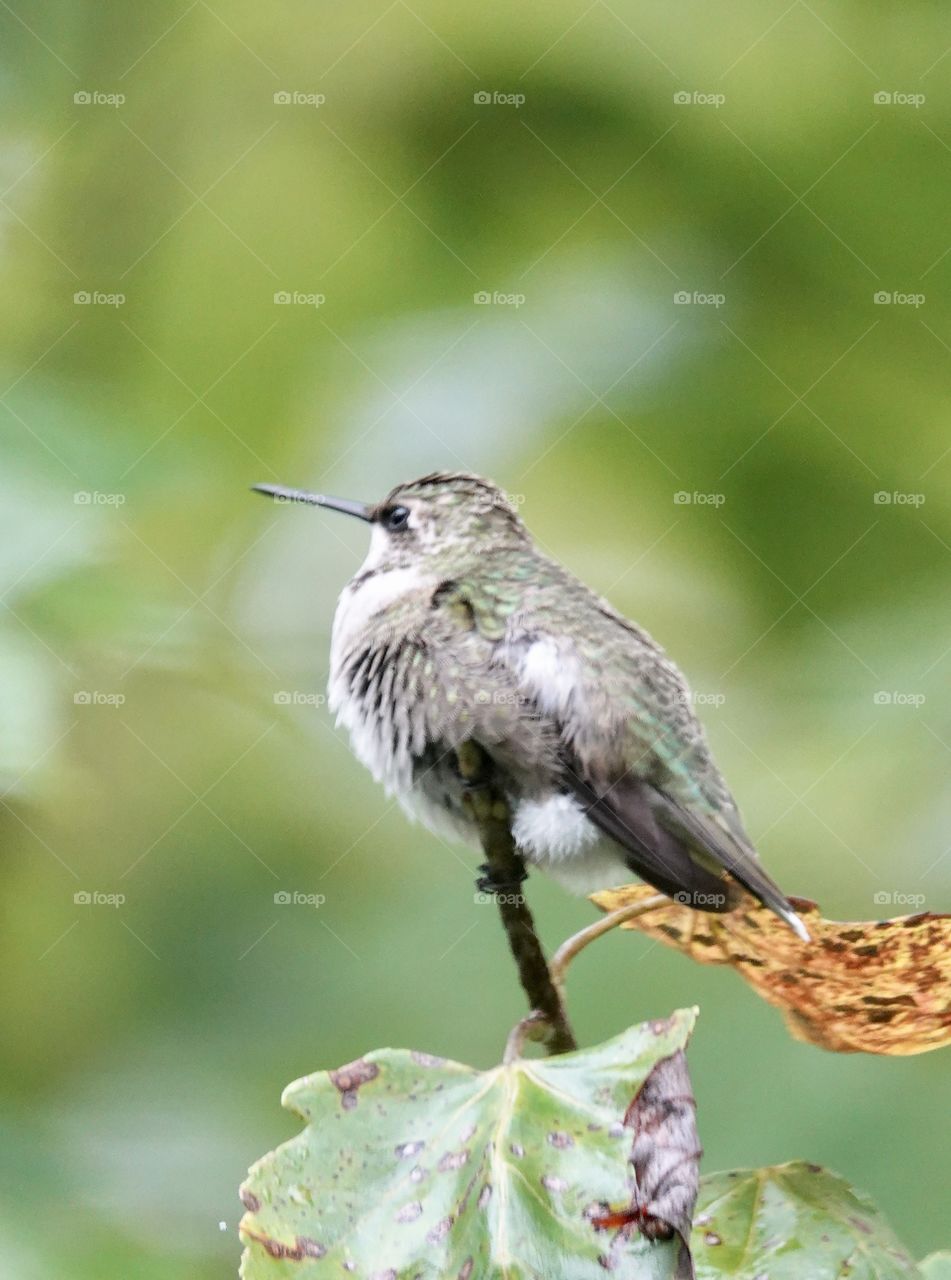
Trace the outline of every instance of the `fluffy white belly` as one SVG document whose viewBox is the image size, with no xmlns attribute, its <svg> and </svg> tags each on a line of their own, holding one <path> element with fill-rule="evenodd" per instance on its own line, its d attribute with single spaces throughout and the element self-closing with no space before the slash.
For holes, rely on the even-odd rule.
<svg viewBox="0 0 951 1280">
<path fill-rule="evenodd" d="M 513 818 L 513 835 L 526 860 L 552 876 L 571 892 L 585 894 L 631 882 L 632 874 L 624 862 L 619 847 L 592 824 L 576 801 L 571 796 L 556 794 L 540 799 L 523 800 L 516 806 Z"/>
<path fill-rule="evenodd" d="M 548 798 L 515 802 L 513 816 L 513 833 L 520 852 L 529 865 L 551 876 L 570 892 L 581 895 L 629 883 L 634 878 L 615 843 L 598 831 L 571 797 L 551 794 Z M 443 839 L 461 841 L 476 849 L 480 847 L 477 827 L 462 807 L 451 809 L 437 802 L 418 786 L 397 794 L 405 813 Z"/>
</svg>

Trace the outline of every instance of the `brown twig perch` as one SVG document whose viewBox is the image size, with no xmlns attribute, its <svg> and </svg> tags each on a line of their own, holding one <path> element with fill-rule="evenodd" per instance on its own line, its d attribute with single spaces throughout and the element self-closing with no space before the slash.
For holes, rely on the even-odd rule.
<svg viewBox="0 0 951 1280">
<path fill-rule="evenodd" d="M 535 1029 L 541 1029 L 547 1050 L 552 1054 L 568 1052 L 577 1048 L 563 1002 L 553 982 L 545 956 L 535 930 L 533 918 L 520 888 L 526 874 L 523 862 L 517 851 L 512 833 L 509 807 L 504 796 L 494 785 L 491 762 L 478 744 L 468 740 L 459 746 L 456 753 L 461 774 L 469 786 L 467 801 L 479 828 L 488 874 L 513 956 L 532 1012 L 518 1027 L 518 1043 Z"/>
</svg>

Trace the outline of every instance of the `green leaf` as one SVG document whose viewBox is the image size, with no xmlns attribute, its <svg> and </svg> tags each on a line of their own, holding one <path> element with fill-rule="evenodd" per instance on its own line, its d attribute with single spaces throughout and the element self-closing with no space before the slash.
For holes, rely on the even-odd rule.
<svg viewBox="0 0 951 1280">
<path fill-rule="evenodd" d="M 698 1280 L 729 1276 L 744 1280 L 887 1280 L 919 1276 L 920 1272 L 870 1201 L 839 1177 L 815 1165 L 797 1162 L 775 1167 L 713 1174 L 702 1180 L 691 1243 Z"/>
<path fill-rule="evenodd" d="M 550 1280 L 603 1280 L 609 1253 L 611 1275 L 622 1280 L 672 1280 L 678 1241 L 625 1240 L 593 1230 L 591 1217 L 630 1200 L 630 1131 L 620 1121 L 653 1068 L 686 1045 L 696 1011 L 680 1011 L 667 1020 L 636 1027 L 597 1048 L 548 1059 L 516 1062 L 484 1073 L 420 1053 L 384 1049 L 335 1072 L 321 1072 L 288 1086 L 283 1102 L 307 1121 L 302 1133 L 253 1166 L 243 1190 L 244 1280 L 354 1276 L 360 1280 Z M 813 1164 L 795 1163 L 771 1168 L 714 1174 L 703 1180 L 691 1238 L 697 1280 L 951 1280 L 951 1253 L 934 1254 L 917 1267 L 869 1200 L 838 1177 Z"/>
<path fill-rule="evenodd" d="M 414 1052 L 382 1049 L 336 1072 L 320 1072 L 289 1085 L 282 1101 L 307 1122 L 303 1132 L 254 1165 L 241 1194 L 248 1211 L 240 1224 L 246 1246 L 241 1272 L 245 1280 L 340 1278 L 350 1273 L 362 1280 L 451 1277 L 468 1280 L 605 1280 L 600 1259 L 610 1248 L 611 1234 L 595 1232 L 587 1215 L 630 1201 L 629 1168 L 631 1133 L 620 1124 L 630 1103 L 655 1064 L 684 1047 L 696 1017 L 693 1009 L 635 1028 L 596 1048 L 547 1059 L 521 1060 L 486 1072 Z M 675 1271 L 677 1240 L 653 1243 L 637 1238 L 626 1245 L 611 1274 L 619 1280 L 669 1280 Z"/>
</svg>

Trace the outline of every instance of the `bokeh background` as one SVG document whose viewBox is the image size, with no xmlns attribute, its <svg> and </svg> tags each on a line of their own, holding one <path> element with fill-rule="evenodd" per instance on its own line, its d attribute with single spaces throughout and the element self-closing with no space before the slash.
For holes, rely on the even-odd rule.
<svg viewBox="0 0 951 1280">
<path fill-rule="evenodd" d="M 236 1188 L 250 1162 L 296 1130 L 277 1100 L 286 1081 L 383 1045 L 411 1046 L 491 1066 L 522 1003 L 493 908 L 473 902 L 473 855 L 412 828 L 354 761 L 322 702 L 334 597 L 364 555 L 365 529 L 327 513 L 265 504 L 247 485 L 279 481 L 367 499 L 434 467 L 486 472 L 515 496 L 542 545 L 654 632 L 690 674 L 716 751 L 766 860 L 782 884 L 846 920 L 951 905 L 951 437 L 948 432 L 950 27 L 940 4 L 742 0 L 729 4 L 559 0 L 535 8 L 425 0 L 288 3 L 3 3 L 0 174 L 2 705 L 2 1252 L 7 1275 L 158 1279 L 231 1275 L 238 1259 Z M 947 1244 L 948 1059 L 835 1057 L 791 1041 L 779 1018 L 729 973 L 703 969 L 631 935 L 606 939 L 575 966 L 570 1007 L 586 1044 L 683 1003 L 703 1009 L 691 1056 L 708 1169 L 806 1158 L 828 1164 L 874 1195 L 915 1253 Z M 533 877 L 530 897 L 549 946 L 593 917 L 592 907 Z M 322 896 L 320 906 L 274 901 L 279 893 Z"/>
</svg>

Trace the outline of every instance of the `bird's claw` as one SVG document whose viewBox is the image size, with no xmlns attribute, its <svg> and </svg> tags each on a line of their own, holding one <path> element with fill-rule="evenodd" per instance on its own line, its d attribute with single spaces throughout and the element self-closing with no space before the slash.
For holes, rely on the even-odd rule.
<svg viewBox="0 0 951 1280">
<path fill-rule="evenodd" d="M 480 893 L 495 895 L 519 894 L 522 884 L 527 878 L 528 873 L 524 870 L 515 877 L 499 879 L 489 863 L 483 863 L 478 868 L 480 874 L 476 881 L 476 886 Z"/>
</svg>

